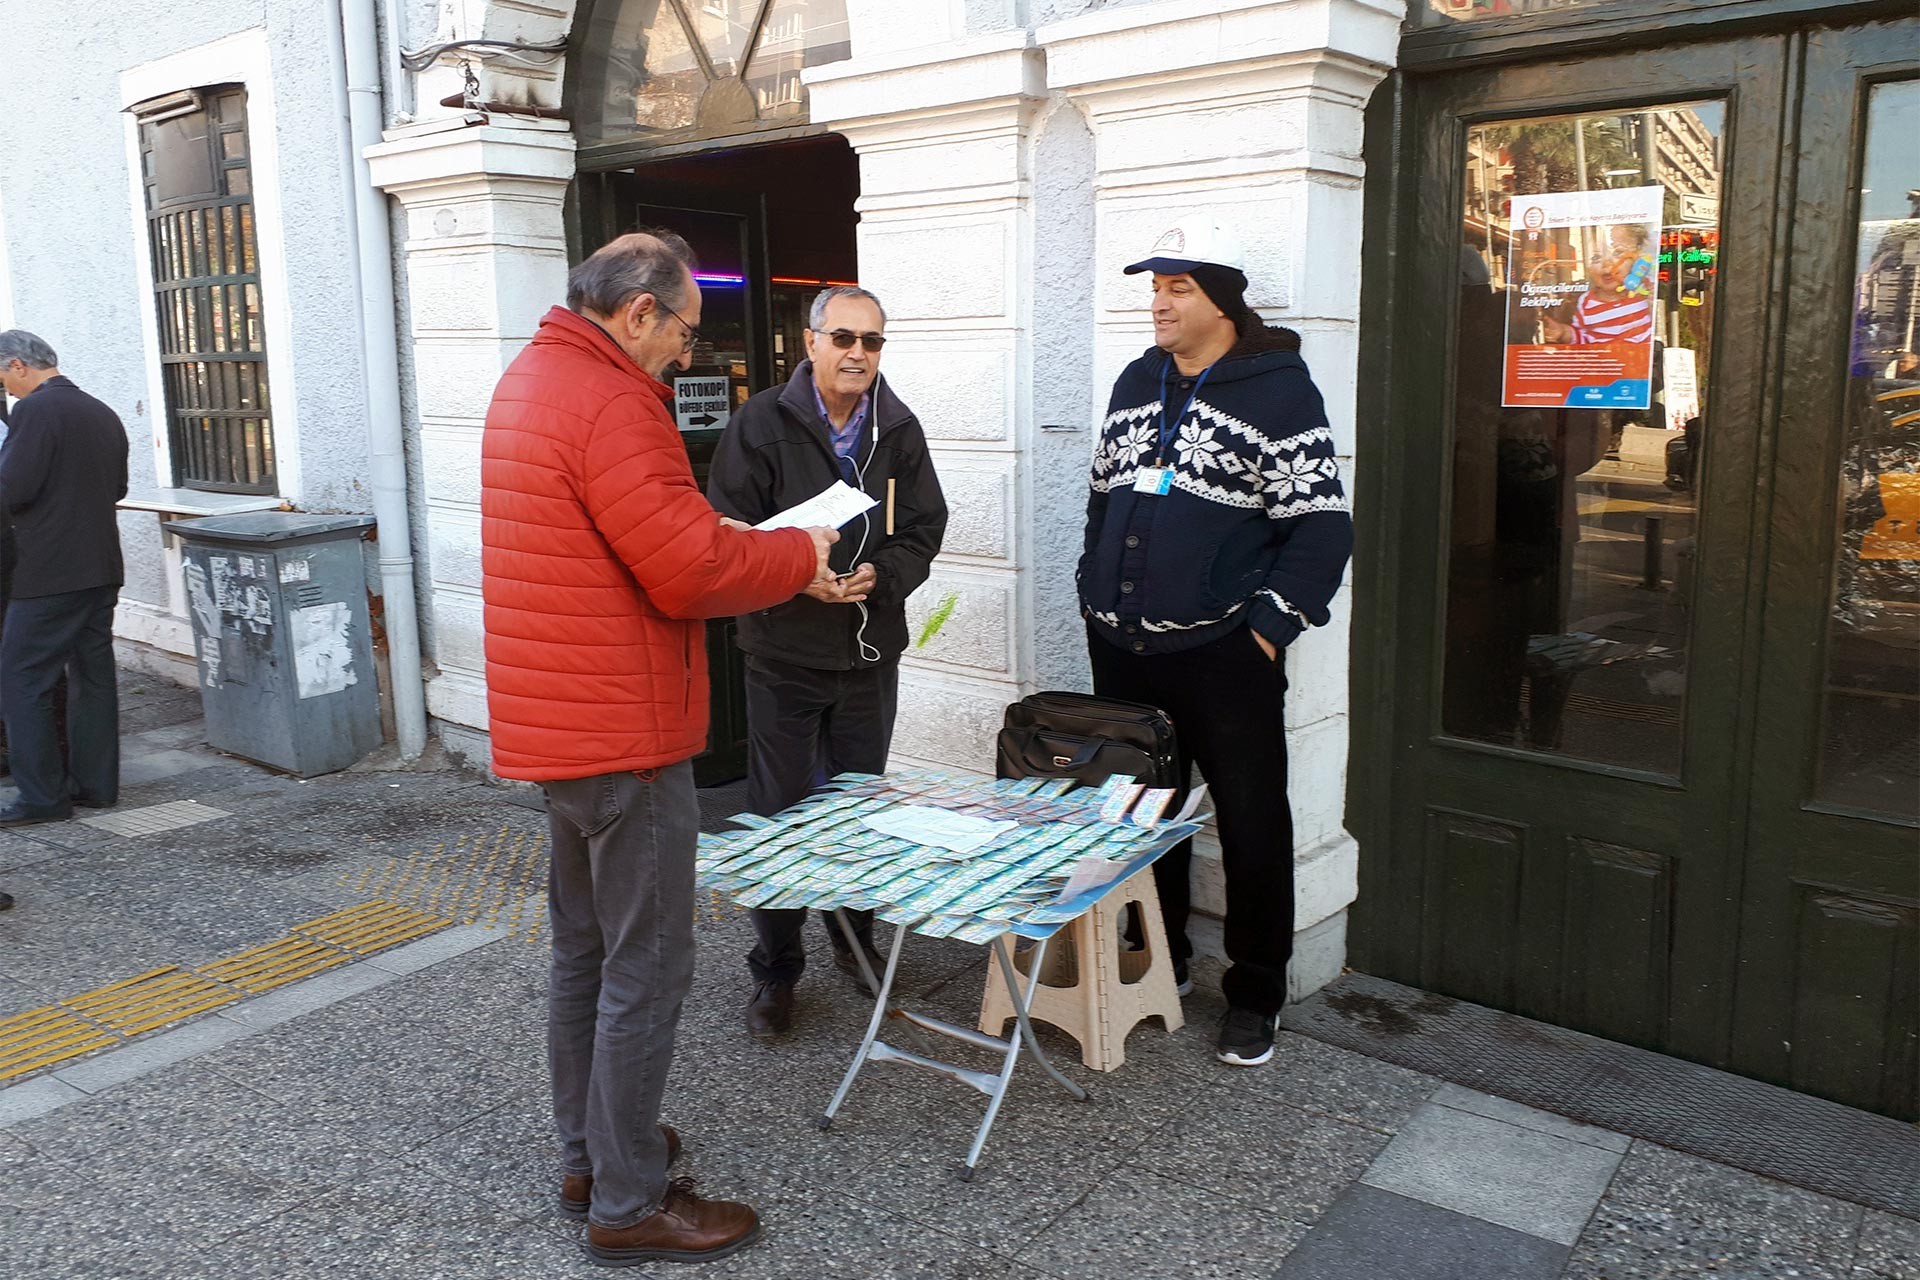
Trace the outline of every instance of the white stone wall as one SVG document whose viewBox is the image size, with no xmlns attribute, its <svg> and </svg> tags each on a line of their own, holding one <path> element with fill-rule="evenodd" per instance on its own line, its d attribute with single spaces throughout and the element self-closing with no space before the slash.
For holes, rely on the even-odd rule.
<svg viewBox="0 0 1920 1280">
<path fill-rule="evenodd" d="M 859 248 L 861 281 L 886 300 L 889 316 L 888 378 L 923 421 L 955 519 L 930 581 L 908 603 L 911 633 L 950 595 L 958 602 L 940 633 L 903 659 L 903 711 L 895 734 L 895 757 L 990 770 L 992 738 L 1006 703 L 1034 688 L 1031 617 L 1031 473 L 1024 465 L 1032 437 L 1033 129 L 1044 100 L 1041 63 L 1024 29 L 971 37 L 963 35 L 966 11 L 942 0 L 849 7 L 855 58 L 809 73 L 813 117 L 844 133 L 861 157 Z M 917 31 L 947 39 L 903 51 L 896 43 Z"/>
<path fill-rule="evenodd" d="M 132 0 L 117 5 L 72 5 L 9 25 L 6 75 L 0 77 L 0 106 L 19 145 L 0 171 L 0 216 L 14 323 L 47 337 L 75 382 L 110 405 L 126 423 L 131 444 L 130 489 L 141 497 L 170 482 L 145 243 L 144 209 L 135 174 L 131 117 L 121 109 L 139 98 L 216 83 L 246 82 L 281 494 L 309 510 L 362 512 L 369 507 L 352 237 L 341 83 L 326 6 L 291 0 L 206 0 L 189 6 Z M 177 585 L 178 559 L 164 551 L 155 514 L 127 513 L 120 519 L 128 576 L 117 621 L 121 636 L 177 653 L 191 652 Z"/>
<path fill-rule="evenodd" d="M 1250 304 L 1302 333 L 1303 353 L 1322 391 L 1350 493 L 1356 438 L 1354 412 L 1359 296 L 1362 115 L 1367 98 L 1395 56 L 1401 5 L 1373 0 L 1165 0 L 1093 11 L 1040 29 L 1035 38 L 1047 54 L 1048 84 L 1088 112 L 1095 140 L 1095 383 L 1103 389 L 1150 342 L 1149 291 L 1122 271 L 1165 227 L 1188 216 L 1209 215 L 1233 223 L 1246 249 Z M 1297 869 L 1296 924 L 1303 936 L 1294 975 L 1296 990 L 1310 990 L 1336 975 L 1344 958 L 1344 912 L 1356 893 L 1357 847 L 1342 825 L 1346 767 L 1349 591 L 1334 602 L 1332 623 L 1303 637 L 1285 654 L 1291 690 L 1285 706 Z M 1224 909 L 1224 885 L 1215 847 L 1203 841 L 1196 865 L 1196 908 L 1217 915 Z"/>
</svg>

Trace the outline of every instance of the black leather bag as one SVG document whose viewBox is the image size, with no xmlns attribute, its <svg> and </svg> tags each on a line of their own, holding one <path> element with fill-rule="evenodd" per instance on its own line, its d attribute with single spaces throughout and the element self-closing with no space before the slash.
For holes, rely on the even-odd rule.
<svg viewBox="0 0 1920 1280">
<path fill-rule="evenodd" d="M 1008 706 L 997 743 L 997 776 L 1001 778 L 1042 777 L 1073 777 L 1082 785 L 1097 785 L 1113 774 L 1127 774 L 1154 788 L 1179 786 L 1173 722 L 1162 710 L 1146 705 L 1072 692 L 1040 692 Z"/>
</svg>

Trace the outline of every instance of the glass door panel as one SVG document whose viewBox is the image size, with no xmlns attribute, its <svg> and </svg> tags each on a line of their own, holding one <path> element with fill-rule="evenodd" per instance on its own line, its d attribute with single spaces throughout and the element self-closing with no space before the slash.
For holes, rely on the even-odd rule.
<svg viewBox="0 0 1920 1280">
<path fill-rule="evenodd" d="M 1852 295 L 1853 320 L 1844 397 L 1839 531 L 1835 546 L 1818 751 L 1817 798 L 1832 805 L 1920 819 L 1920 149 L 1920 79 L 1878 83 L 1869 90 Z"/>
<path fill-rule="evenodd" d="M 636 211 L 637 224 L 663 226 L 686 237 L 697 258 L 696 278 L 702 293 L 702 315 L 689 369 L 672 374 L 677 422 L 689 438 L 697 473 L 704 484 L 704 467 L 727 414 L 741 405 L 755 391 L 769 384 L 767 371 L 761 368 L 763 320 L 756 314 L 765 283 L 754 276 L 755 219 L 751 213 L 642 204 Z M 725 400 L 725 414 L 715 410 L 714 402 Z"/>
<path fill-rule="evenodd" d="M 1698 509 L 1715 310 L 1724 105 L 1703 101 L 1627 112 L 1528 118 L 1475 125 L 1466 132 L 1454 393 L 1450 535 L 1441 726 L 1451 736 L 1660 774 L 1679 774 L 1699 532 Z"/>
</svg>

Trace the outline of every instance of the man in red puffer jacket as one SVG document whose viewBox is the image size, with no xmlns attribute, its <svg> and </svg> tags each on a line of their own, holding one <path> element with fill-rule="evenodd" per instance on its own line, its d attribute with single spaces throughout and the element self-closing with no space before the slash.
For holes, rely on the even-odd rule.
<svg viewBox="0 0 1920 1280">
<path fill-rule="evenodd" d="M 722 1258 L 759 1238 L 759 1220 L 748 1205 L 700 1198 L 666 1173 L 679 1139 L 658 1120 L 677 1020 L 692 978 L 694 865 L 698 812 L 690 760 L 706 743 L 708 698 L 703 619 L 759 611 L 788 600 L 825 572 L 831 530 L 759 532 L 720 517 L 701 495 L 670 411 L 666 370 L 688 367 L 702 303 L 686 241 L 666 231 L 624 235 L 571 271 L 566 308 L 554 307 L 496 387 L 483 434 L 482 525 L 487 675 L 494 770 L 544 785 L 552 837 L 549 1056 L 562 1161 L 561 1208 L 588 1221 L 586 1250 L 603 1265 Z"/>
</svg>

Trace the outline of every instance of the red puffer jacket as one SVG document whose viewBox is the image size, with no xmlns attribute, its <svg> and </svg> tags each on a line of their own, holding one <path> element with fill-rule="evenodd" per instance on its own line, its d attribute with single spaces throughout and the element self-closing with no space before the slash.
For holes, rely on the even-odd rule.
<svg viewBox="0 0 1920 1280">
<path fill-rule="evenodd" d="M 571 311 L 555 306 L 498 384 L 487 415 L 483 441 L 482 533 L 488 698 L 494 769 L 506 777 L 540 782 L 657 767 L 687 759 L 704 748 L 709 726 L 703 618 L 749 613 L 785 601 L 806 586 L 816 569 L 811 539 L 800 529 L 758 534 L 725 528 L 696 485 L 685 448 L 666 406 L 672 391 L 640 370 L 601 328 Z"/>
</svg>

